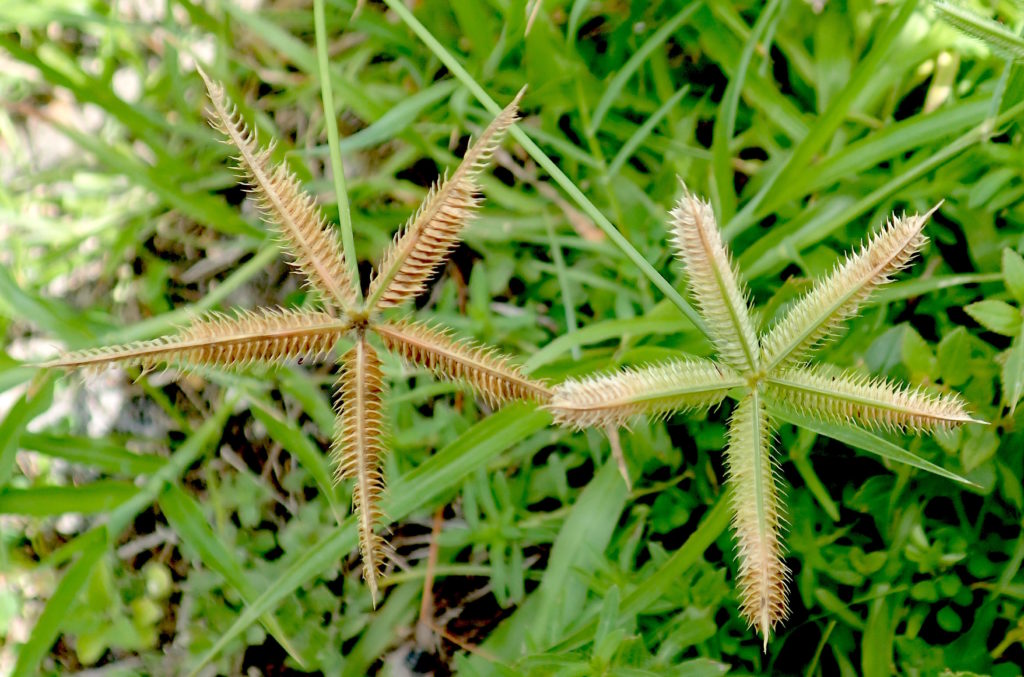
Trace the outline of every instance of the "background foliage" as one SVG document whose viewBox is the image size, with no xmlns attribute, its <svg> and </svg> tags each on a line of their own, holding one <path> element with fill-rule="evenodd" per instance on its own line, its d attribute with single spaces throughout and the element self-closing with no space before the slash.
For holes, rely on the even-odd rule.
<svg viewBox="0 0 1024 677">
<path fill-rule="evenodd" d="M 547 429 L 548 416 L 522 404 L 492 414 L 454 388 L 390 362 L 389 513 L 404 566 L 388 579 L 383 603 L 373 611 L 355 559 L 346 487 L 321 492 L 330 427 L 329 368 L 173 380 L 164 375 L 41 376 L 23 364 L 53 351 L 151 337 L 205 308 L 301 303 L 305 297 L 253 213 L 201 113 L 204 101 L 191 57 L 198 54 L 331 213 L 334 207 L 311 9 L 305 2 L 37 0 L 0 6 L 0 173 L 0 319 L 6 344 L 0 363 L 0 670 L 59 672 L 104 665 L 109 674 L 307 670 L 340 673 L 715 674 L 733 671 L 874 675 L 958 670 L 1015 675 L 1023 659 L 1022 441 L 1015 409 L 1024 381 L 1022 198 L 1021 80 L 1012 45 L 1021 17 L 1015 4 L 997 5 L 1010 48 L 959 34 L 924 3 L 829 2 L 543 3 L 527 35 L 524 2 L 414 2 L 413 13 L 437 44 L 423 42 L 398 3 L 327 2 L 328 49 L 361 265 L 365 271 L 431 183 L 491 116 L 455 75 L 469 76 L 501 103 L 528 83 L 523 128 L 660 273 L 677 281 L 665 242 L 665 212 L 680 190 L 676 176 L 711 198 L 765 322 L 891 212 L 943 205 L 926 229 L 932 240 L 910 276 L 879 295 L 824 359 L 897 378 L 959 389 L 988 422 L 945 437 L 898 440 L 908 450 L 978 483 L 975 490 L 783 425 L 776 447 L 788 490 L 794 614 L 766 654 L 738 617 L 720 456 L 729 406 L 696 419 L 638 424 L 623 438 L 635 488 L 627 493 L 601 436 Z M 419 312 L 522 355 L 532 373 L 552 379 L 710 349 L 708 344 L 519 144 L 509 144 L 486 183 L 487 206 Z M 438 47 L 451 53 L 467 73 L 443 65 Z"/>
</svg>

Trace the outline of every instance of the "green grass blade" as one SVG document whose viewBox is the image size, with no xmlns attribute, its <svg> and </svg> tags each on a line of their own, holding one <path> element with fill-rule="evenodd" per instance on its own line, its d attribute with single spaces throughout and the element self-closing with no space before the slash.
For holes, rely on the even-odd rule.
<svg viewBox="0 0 1024 677">
<path fill-rule="evenodd" d="M 339 141 L 339 137 L 329 67 L 324 0 L 314 0 L 313 8 L 316 42 L 317 64 L 330 152 L 330 160 L 336 196 L 344 257 L 351 279 L 351 286 L 355 293 L 358 302 L 362 298 L 361 284 L 359 278 L 357 254 L 355 248 L 350 208 Z"/>
<path fill-rule="evenodd" d="M 37 674 L 40 664 L 58 637 L 63 622 L 69 609 L 74 603 L 79 593 L 88 580 L 93 568 L 106 551 L 106 531 L 101 527 L 75 562 L 66 571 L 35 625 L 27 643 L 21 647 L 13 673 L 17 677 Z"/>
<path fill-rule="evenodd" d="M 756 223 L 761 203 L 779 186 L 786 186 L 807 171 L 815 156 L 819 153 L 841 124 L 845 121 L 855 102 L 870 84 L 916 6 L 916 2 L 906 1 L 899 9 L 884 28 L 875 36 L 871 50 L 859 63 L 857 69 L 843 90 L 835 96 L 830 107 L 816 118 L 808 134 L 803 138 L 784 164 L 761 188 L 758 192 L 723 229 L 726 239 L 730 240 Z"/>
<path fill-rule="evenodd" d="M 256 419 L 266 427 L 270 438 L 277 442 L 292 455 L 313 478 L 321 495 L 323 495 L 339 523 L 343 520 L 348 511 L 339 500 L 338 493 L 324 454 L 296 424 L 280 417 L 269 404 L 257 399 L 253 401 L 250 409 Z"/>
<path fill-rule="evenodd" d="M 11 478 L 21 437 L 30 421 L 49 407 L 53 397 L 54 374 L 38 375 L 31 383 L 26 393 L 15 402 L 0 425 L 0 487 L 7 485 Z"/>
<path fill-rule="evenodd" d="M 595 223 L 652 284 L 656 287 L 707 337 L 708 333 L 701 316 L 675 289 L 622 235 L 616 228 L 593 204 L 571 180 L 517 124 L 510 129 L 510 134 Z M 419 37 L 434 54 L 492 115 L 498 115 L 502 109 L 486 92 L 445 47 L 423 26 L 400 0 L 385 0 L 386 5 Z"/>
<path fill-rule="evenodd" d="M 678 90 L 667 100 L 650 116 L 644 121 L 621 147 L 609 165 L 606 175 L 601 179 L 606 182 L 610 182 L 618 173 L 624 164 L 633 156 L 636 151 L 646 140 L 670 110 L 674 108 L 690 90 L 690 86 L 686 85 Z"/>
<path fill-rule="evenodd" d="M 189 466 L 214 446 L 224 432 L 224 426 L 238 398 L 230 397 L 225 401 L 214 406 L 215 413 L 209 418 L 193 433 L 185 441 L 171 456 L 163 467 L 149 477 L 139 492 L 112 511 L 107 520 L 107 527 L 111 535 L 118 535 L 140 512 L 153 503 L 169 483 L 175 483 Z"/>
<path fill-rule="evenodd" d="M 555 541 L 540 586 L 514 614 L 491 633 L 483 649 L 504 659 L 512 659 L 520 652 L 523 645 L 540 645 L 550 643 L 550 638 L 561 636 L 585 602 L 587 590 L 585 578 L 596 569 L 629 494 L 615 463 L 608 461 L 595 475 L 580 495 L 561 528 Z"/>
<path fill-rule="evenodd" d="M 632 591 L 623 597 L 620 615 L 640 614 L 646 612 L 676 585 L 686 571 L 700 560 L 708 548 L 714 544 L 728 528 L 732 516 L 728 501 L 723 495 L 704 516 L 696 530 L 687 539 L 655 572 L 639 581 Z M 592 639 L 598 623 L 598 617 L 594 613 L 591 619 L 581 622 L 580 627 L 552 644 L 551 651 L 567 651 L 575 649 Z"/>
<path fill-rule="evenodd" d="M 731 145 L 735 132 L 736 118 L 749 67 L 757 49 L 768 49 L 768 45 L 762 45 L 762 39 L 775 18 L 781 4 L 780 0 L 772 0 L 763 8 L 744 45 L 736 71 L 730 78 L 715 118 L 712 142 L 712 199 L 715 206 L 715 213 L 721 223 L 727 223 L 735 214 L 736 200 L 731 152 Z"/>
<path fill-rule="evenodd" d="M 130 482 L 115 480 L 98 480 L 79 486 L 46 486 L 27 488 L 15 488 L 7 487 L 0 489 L 0 514 L 15 514 L 41 517 L 61 515 L 67 513 L 95 514 L 109 511 L 122 504 L 138 494 L 139 490 Z"/>
<path fill-rule="evenodd" d="M 698 0 L 689 4 L 661 25 L 630 57 L 608 83 L 593 113 L 587 135 L 596 135 L 606 115 L 629 81 L 653 52 L 665 43 L 673 33 L 686 23 L 704 3 Z"/>
<path fill-rule="evenodd" d="M 250 603 L 258 597 L 260 591 L 266 587 L 266 581 L 257 582 L 250 579 L 232 551 L 219 539 L 209 526 L 200 506 L 195 500 L 176 485 L 170 485 L 159 498 L 160 508 L 182 543 L 196 552 L 201 562 L 208 568 L 220 574 L 228 584 L 237 590 L 246 603 Z M 284 649 L 301 664 L 307 667 L 313 665 L 312 659 L 299 650 L 297 643 L 291 639 L 274 616 L 269 612 L 260 616 L 259 621 Z"/>
<path fill-rule="evenodd" d="M 909 465 L 939 476 L 973 487 L 978 487 L 975 483 L 951 471 L 945 469 L 917 456 L 889 441 L 863 428 L 851 425 L 840 425 L 822 421 L 812 416 L 795 411 L 784 405 L 773 402 L 768 406 L 772 417 L 836 440 L 855 448 L 874 454 L 888 460 Z"/>
<path fill-rule="evenodd" d="M 401 520 L 413 511 L 430 504 L 442 495 L 454 490 L 463 479 L 477 468 L 485 467 L 488 462 L 510 446 L 549 425 L 550 415 L 524 404 L 516 404 L 505 408 L 470 428 L 455 441 L 408 474 L 390 483 L 389 491 L 382 504 L 382 511 L 394 520 Z M 192 669 L 194 675 L 263 614 L 275 608 L 281 601 L 335 563 L 356 546 L 356 526 L 354 518 L 350 518 L 331 535 L 290 563 L 282 565 L 281 574 L 239 617 Z"/>
<path fill-rule="evenodd" d="M 43 433 L 26 433 L 21 436 L 20 447 L 48 456 L 95 468 L 111 474 L 128 475 L 143 475 L 155 472 L 164 466 L 167 461 L 157 456 L 135 453 L 121 445 L 100 439 Z"/>
</svg>

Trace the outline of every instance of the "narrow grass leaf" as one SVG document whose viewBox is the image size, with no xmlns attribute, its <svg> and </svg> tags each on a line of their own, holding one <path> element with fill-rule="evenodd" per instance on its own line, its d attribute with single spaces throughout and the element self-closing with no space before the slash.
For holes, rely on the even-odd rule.
<svg viewBox="0 0 1024 677">
<path fill-rule="evenodd" d="M 97 480 L 78 486 L 47 486 L 28 488 L 18 488 L 6 487 L 0 488 L 0 514 L 12 514 L 42 517 L 62 515 L 67 513 L 94 514 L 110 511 L 136 495 L 139 490 L 132 482 L 114 480 Z"/>
<path fill-rule="evenodd" d="M 919 457 L 889 441 L 862 428 L 849 425 L 842 425 L 820 421 L 812 416 L 798 412 L 780 403 L 769 403 L 769 413 L 772 417 L 834 439 L 852 447 L 874 454 L 888 460 L 909 465 L 939 476 L 973 487 L 979 486 L 959 475 Z"/>
<path fill-rule="evenodd" d="M 107 545 L 106 538 L 97 537 L 93 539 L 76 560 L 65 572 L 38 619 L 27 642 L 20 647 L 18 657 L 13 672 L 14 677 L 24 677 L 37 674 L 42 661 L 58 637 L 69 610 L 75 602 L 79 593 L 86 584 L 95 565 L 104 554 Z M 101 526 L 100 533 L 105 536 L 105 531 Z"/>
<path fill-rule="evenodd" d="M 250 578 L 241 564 L 237 561 L 236 556 L 211 529 L 199 503 L 176 485 L 169 485 L 158 500 L 161 510 L 183 544 L 196 552 L 200 560 L 207 568 L 220 574 L 228 584 L 234 588 L 247 603 L 251 603 L 266 586 L 266 581 L 255 581 Z M 260 616 L 259 621 L 292 657 L 305 667 L 313 666 L 312 659 L 299 650 L 297 643 L 289 637 L 275 616 L 269 612 Z"/>
<path fill-rule="evenodd" d="M 382 510 L 394 520 L 401 520 L 415 510 L 432 504 L 437 498 L 454 490 L 462 480 L 476 469 L 484 467 L 504 450 L 549 425 L 550 416 L 526 404 L 512 404 L 470 428 L 457 439 L 408 474 L 391 483 L 391 489 L 382 503 Z M 352 550 L 357 544 L 356 519 L 350 517 L 345 523 L 322 541 L 294 559 L 281 563 L 280 574 L 255 601 L 248 605 L 228 630 L 219 637 L 214 645 L 192 668 L 193 676 L 263 614 L 273 609 L 299 587 L 309 582 Z"/>
<path fill-rule="evenodd" d="M 602 96 L 594 110 L 588 131 L 589 136 L 596 135 L 606 115 L 629 81 L 653 52 L 665 43 L 679 28 L 685 24 L 703 4 L 698 0 L 687 5 L 666 21 L 635 51 L 604 88 Z"/>
</svg>

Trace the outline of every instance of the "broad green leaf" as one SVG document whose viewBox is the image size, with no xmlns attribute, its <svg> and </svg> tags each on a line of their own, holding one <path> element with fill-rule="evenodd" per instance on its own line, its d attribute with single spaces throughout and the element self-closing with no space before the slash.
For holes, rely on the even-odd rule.
<svg viewBox="0 0 1024 677">
<path fill-rule="evenodd" d="M 971 366 L 972 351 L 971 346 L 971 338 L 965 327 L 958 327 L 943 337 L 939 344 L 937 354 L 939 369 L 943 382 L 947 386 L 956 387 L 962 385 L 968 381 L 972 375 Z"/>
<path fill-rule="evenodd" d="M 637 580 L 634 589 L 624 596 L 620 607 L 623 614 L 632 615 L 645 613 L 664 595 L 676 585 L 684 573 L 702 559 L 706 550 L 713 545 L 729 526 L 731 512 L 727 498 L 723 494 L 704 516 L 694 533 L 689 536 L 684 544 L 677 550 L 654 572 Z M 595 613 L 588 619 L 580 621 L 577 628 L 563 638 L 551 638 L 550 651 L 567 651 L 577 648 L 592 639 L 599 621 Z M 493 643 L 489 639 L 484 648 Z M 501 632 L 504 622 L 496 632 Z"/>
<path fill-rule="evenodd" d="M 1007 336 L 1016 336 L 1021 326 L 1021 314 L 1019 310 L 1002 301 L 994 300 L 984 300 L 967 305 L 964 309 L 974 320 L 987 329 L 996 333 Z"/>
<path fill-rule="evenodd" d="M 903 363 L 907 368 L 915 380 L 934 379 L 937 374 L 937 362 L 930 346 L 917 332 L 912 326 L 906 326 L 901 347 L 902 359 Z"/>
<path fill-rule="evenodd" d="M 1001 370 L 1004 405 L 1010 407 L 1011 415 L 1015 410 L 1016 406 L 1024 392 L 1024 325 L 1013 341 L 1010 348 L 1007 352 L 1006 357 Z"/>
<path fill-rule="evenodd" d="M 1024 260 L 1019 253 L 1009 248 L 1003 249 L 1002 262 L 1002 271 L 1004 282 L 1007 288 L 1014 297 L 1018 303 L 1024 303 Z"/>
</svg>

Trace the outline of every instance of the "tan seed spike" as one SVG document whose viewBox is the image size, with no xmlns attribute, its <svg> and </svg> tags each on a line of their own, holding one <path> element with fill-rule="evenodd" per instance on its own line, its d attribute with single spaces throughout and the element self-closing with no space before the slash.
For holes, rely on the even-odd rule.
<svg viewBox="0 0 1024 677">
<path fill-rule="evenodd" d="M 767 379 L 775 398 L 798 410 L 825 420 L 843 423 L 852 422 L 874 428 L 882 428 L 892 431 L 909 431 L 944 430 L 968 422 L 979 422 L 968 414 L 961 398 L 956 394 L 931 394 L 920 388 L 902 386 L 880 378 L 831 369 L 826 364 L 798 369 L 789 369 Z"/>
<path fill-rule="evenodd" d="M 924 215 L 915 214 L 892 219 L 854 255 L 850 256 L 825 279 L 818 282 L 814 288 L 791 307 L 784 318 L 772 328 L 762 342 L 764 362 L 768 371 L 779 366 L 796 364 L 803 360 L 819 343 L 839 330 L 843 322 L 853 316 L 861 305 L 875 289 L 891 281 L 891 276 L 906 266 L 914 255 L 927 241 L 921 230 L 937 206 Z"/>
<path fill-rule="evenodd" d="M 69 368 L 99 368 L 115 363 L 138 366 L 148 371 L 164 364 L 184 369 L 209 366 L 241 369 L 255 363 L 276 364 L 298 359 L 321 359 L 349 329 L 348 321 L 339 320 L 325 313 L 306 309 L 268 309 L 245 311 L 233 316 L 209 312 L 178 333 L 151 340 L 74 352 L 41 366 Z"/>
<path fill-rule="evenodd" d="M 284 164 L 275 165 L 270 158 L 272 146 L 259 148 L 255 131 L 248 127 L 220 84 L 213 81 L 200 69 L 212 103 L 210 114 L 212 125 L 227 137 L 228 142 L 239 151 L 238 162 L 239 168 L 253 189 L 259 207 L 265 221 L 278 229 L 283 246 L 293 258 L 292 265 L 304 275 L 312 288 L 326 303 L 345 309 L 354 308 L 356 297 L 345 264 L 340 244 L 328 228 L 325 219 L 312 198 L 301 187 L 298 180 Z"/>
<path fill-rule="evenodd" d="M 644 414 L 658 418 L 680 411 L 695 409 L 706 409 L 719 403 L 731 388 L 742 386 L 745 382 L 729 368 L 706 359 L 690 358 L 657 365 L 639 368 L 627 368 L 617 373 L 567 380 L 556 387 L 550 402 L 546 407 L 552 414 L 556 423 L 582 429 L 588 427 L 602 428 L 626 426 L 635 416 Z"/>
<path fill-rule="evenodd" d="M 756 370 L 760 357 L 758 343 L 749 314 L 747 295 L 727 249 L 722 241 L 711 206 L 688 192 L 684 193 L 671 213 L 673 225 L 671 243 L 678 257 L 685 265 L 690 288 L 706 321 L 713 343 L 724 362 L 735 369 Z"/>
<path fill-rule="evenodd" d="M 760 393 L 755 389 L 739 403 L 733 413 L 729 428 L 729 440 L 726 456 L 734 515 L 733 524 L 738 544 L 739 576 L 738 584 L 741 596 L 741 611 L 746 620 L 762 634 L 765 651 L 774 627 L 788 616 L 787 585 L 789 571 L 781 555 L 779 500 L 774 467 L 770 457 L 771 449 L 769 422 Z"/>
<path fill-rule="evenodd" d="M 509 128 L 517 118 L 518 104 L 525 90 L 521 90 L 512 101 L 491 123 L 467 152 L 459 166 L 449 179 L 442 178 L 432 187 L 422 205 L 396 237 L 383 258 L 378 271 L 369 288 L 367 305 L 371 310 L 397 306 L 421 293 L 436 269 L 445 259 L 458 242 L 462 230 L 475 213 L 480 203 L 478 177 L 487 166 Z"/>
<path fill-rule="evenodd" d="M 388 552 L 386 541 L 376 530 L 383 518 L 378 503 L 385 489 L 383 474 L 380 467 L 384 451 L 381 440 L 383 427 L 382 404 L 383 385 L 378 356 L 362 334 L 354 346 L 341 357 L 342 372 L 338 382 L 335 404 L 338 414 L 331 452 L 337 480 L 353 479 L 353 506 L 358 522 L 358 530 L 364 577 L 376 606 L 379 578 L 385 566 Z"/>
<path fill-rule="evenodd" d="M 439 378 L 465 382 L 492 407 L 517 399 L 545 402 L 550 398 L 551 392 L 545 383 L 528 377 L 505 356 L 492 349 L 467 340 L 454 339 L 447 330 L 411 321 L 375 323 L 371 327 L 381 338 L 387 348 L 401 356 L 406 362 L 426 368 Z"/>
</svg>

